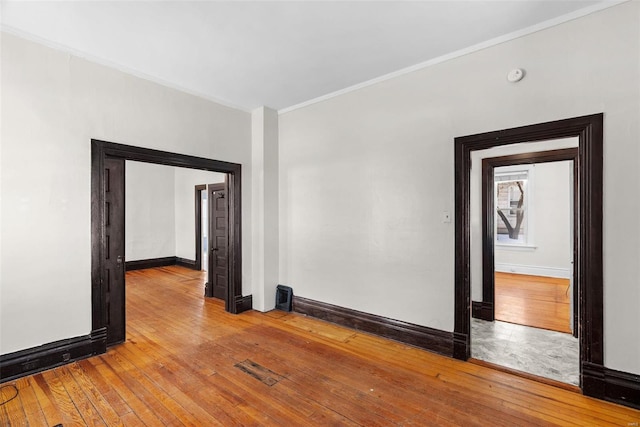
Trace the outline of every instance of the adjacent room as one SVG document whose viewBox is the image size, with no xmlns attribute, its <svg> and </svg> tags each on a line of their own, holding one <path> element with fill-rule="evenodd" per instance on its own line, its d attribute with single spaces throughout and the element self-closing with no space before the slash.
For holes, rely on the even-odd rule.
<svg viewBox="0 0 640 427">
<path fill-rule="evenodd" d="M 472 358 L 576 386 L 580 384 L 578 290 L 572 285 L 576 280 L 574 249 L 579 235 L 576 204 L 578 142 L 577 137 L 516 144 L 475 152 L 472 158 L 471 202 L 474 219 L 473 235 L 472 280 L 473 305 L 472 334 Z"/>
<path fill-rule="evenodd" d="M 8 1 L 0 4 L 0 421 L 7 425 L 635 425 L 640 418 L 640 150 L 640 6 L 637 0 L 392 2 L 98 1 Z"/>
</svg>

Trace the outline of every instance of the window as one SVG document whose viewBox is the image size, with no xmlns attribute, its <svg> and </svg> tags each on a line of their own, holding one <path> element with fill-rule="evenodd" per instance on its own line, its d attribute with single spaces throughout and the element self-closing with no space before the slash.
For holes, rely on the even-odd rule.
<svg viewBox="0 0 640 427">
<path fill-rule="evenodd" d="M 494 168 L 494 191 L 496 214 L 494 222 L 495 228 L 496 244 L 503 245 L 528 246 L 532 245 L 531 231 L 532 225 L 530 204 L 531 194 L 532 166 L 511 166 Z"/>
</svg>

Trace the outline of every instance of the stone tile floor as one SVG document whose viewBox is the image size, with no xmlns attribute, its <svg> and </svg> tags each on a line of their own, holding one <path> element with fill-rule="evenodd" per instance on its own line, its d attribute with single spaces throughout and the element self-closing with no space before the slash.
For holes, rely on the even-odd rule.
<svg viewBox="0 0 640 427">
<path fill-rule="evenodd" d="M 471 352 L 473 358 L 574 385 L 579 385 L 579 346 L 578 339 L 569 334 L 498 321 L 490 322 L 471 318 Z"/>
</svg>

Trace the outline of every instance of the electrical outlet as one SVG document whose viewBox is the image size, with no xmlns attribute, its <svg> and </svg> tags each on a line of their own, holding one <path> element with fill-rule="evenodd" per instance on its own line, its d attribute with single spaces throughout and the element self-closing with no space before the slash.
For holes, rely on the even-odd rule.
<svg viewBox="0 0 640 427">
<path fill-rule="evenodd" d="M 70 360 L 70 353 L 68 352 L 64 353 L 63 352 L 62 357 L 63 361 L 66 362 Z"/>
</svg>

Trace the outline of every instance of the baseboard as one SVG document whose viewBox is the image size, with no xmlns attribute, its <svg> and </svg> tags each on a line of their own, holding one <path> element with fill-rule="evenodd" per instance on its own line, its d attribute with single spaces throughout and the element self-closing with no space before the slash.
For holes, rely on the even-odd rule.
<svg viewBox="0 0 640 427">
<path fill-rule="evenodd" d="M 582 373 L 582 388 L 585 395 L 609 401 L 637 409 L 640 409 L 640 375 L 614 370 L 600 365 L 584 362 Z"/>
<path fill-rule="evenodd" d="M 358 311 L 293 295 L 293 311 L 299 313 L 365 332 L 391 339 L 450 357 L 454 354 L 454 340 L 453 333 L 430 328 L 359 311 Z"/>
<path fill-rule="evenodd" d="M 470 335 L 454 332 L 453 335 L 453 358 L 464 361 L 467 361 L 471 356 Z"/>
<path fill-rule="evenodd" d="M 494 321 L 494 307 L 493 303 L 481 301 L 480 302 L 476 301 L 472 301 L 472 317 L 478 319 L 489 321 Z"/>
<path fill-rule="evenodd" d="M 187 258 L 176 257 L 175 265 L 181 266 L 187 268 L 194 270 L 199 270 L 198 266 L 196 266 L 196 262 L 195 260 L 185 259 Z"/>
<path fill-rule="evenodd" d="M 495 262 L 495 271 L 499 272 L 530 275 L 548 277 L 570 279 L 572 276 L 572 271 L 567 268 L 546 267 L 540 266 L 535 266 L 515 264 L 499 263 Z"/>
<path fill-rule="evenodd" d="M 20 351 L 0 356 L 0 382 L 5 382 L 46 370 L 92 356 L 106 352 L 106 328 L 101 328 L 88 335 L 62 340 Z"/>
<path fill-rule="evenodd" d="M 196 262 L 197 261 L 179 257 L 174 256 L 168 257 L 146 259 L 142 260 L 126 261 L 125 266 L 126 271 L 138 270 L 143 269 L 176 265 L 195 270 L 199 270 L 196 266 Z"/>
<path fill-rule="evenodd" d="M 241 313 L 252 309 L 252 295 L 246 295 L 248 296 L 241 297 L 237 297 L 236 300 L 236 314 L 240 314 Z"/>
<path fill-rule="evenodd" d="M 177 257 L 173 256 L 171 257 L 167 257 L 147 259 L 130 261 L 125 261 L 125 270 L 128 271 L 160 267 L 175 265 L 177 264 Z"/>
</svg>

